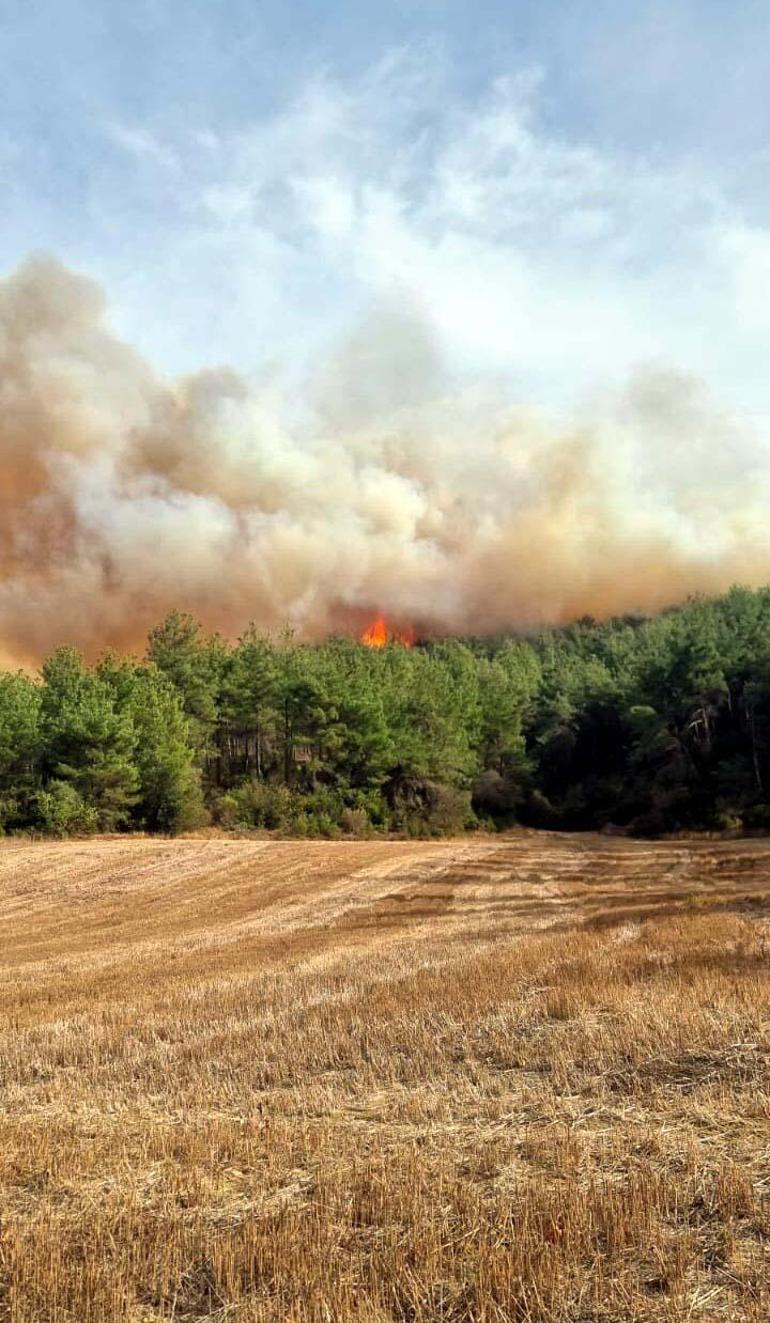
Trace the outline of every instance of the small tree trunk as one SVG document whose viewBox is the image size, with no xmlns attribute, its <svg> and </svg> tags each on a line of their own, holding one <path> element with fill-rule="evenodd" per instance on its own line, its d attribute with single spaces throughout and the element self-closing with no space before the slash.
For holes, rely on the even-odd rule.
<svg viewBox="0 0 770 1323">
<path fill-rule="evenodd" d="M 763 793 L 764 789 L 760 767 L 756 736 L 756 730 L 755 711 L 752 705 L 748 713 L 752 748 L 752 760 L 755 779 L 758 790 Z"/>
</svg>

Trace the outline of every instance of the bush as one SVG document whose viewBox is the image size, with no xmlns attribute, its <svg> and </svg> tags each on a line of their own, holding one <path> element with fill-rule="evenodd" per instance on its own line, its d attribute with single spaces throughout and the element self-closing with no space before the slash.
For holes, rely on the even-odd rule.
<svg viewBox="0 0 770 1323">
<path fill-rule="evenodd" d="M 46 790 L 38 792 L 36 799 L 36 805 L 38 824 L 44 832 L 59 836 L 74 834 L 91 834 L 98 830 L 98 813 L 95 806 L 86 802 L 79 793 L 68 781 L 52 781 Z"/>
<path fill-rule="evenodd" d="M 366 810 L 362 808 L 345 807 L 342 811 L 340 822 L 343 831 L 347 834 L 355 837 L 364 838 L 372 834 L 372 826 Z"/>
<path fill-rule="evenodd" d="M 22 815 L 19 799 L 11 793 L 0 798 L 0 836 L 4 835 L 8 829 L 12 829 L 22 824 L 22 820 L 27 821 L 30 814 Z M 29 809 L 28 803 L 25 808 Z"/>
<path fill-rule="evenodd" d="M 305 792 L 289 788 L 282 784 L 248 779 L 234 790 L 220 795 L 214 806 L 214 820 L 225 829 L 236 830 L 264 829 L 287 833 L 305 838 L 337 838 L 344 832 L 354 836 L 367 837 L 374 829 L 373 822 L 382 823 L 385 818 L 385 805 L 378 791 L 354 791 L 343 794 L 330 786 L 320 786 Z"/>
<path fill-rule="evenodd" d="M 425 813 L 426 825 L 431 833 L 442 834 L 460 833 L 477 823 L 471 804 L 471 797 L 469 791 L 446 785 L 430 783 L 427 788 L 427 799 Z"/>
<path fill-rule="evenodd" d="M 401 798 L 395 803 L 391 824 L 394 829 L 414 838 L 455 834 L 479 824 L 472 807 L 470 791 L 439 783 L 424 781 L 418 786 L 412 786 L 408 797 Z"/>
<path fill-rule="evenodd" d="M 296 794 L 294 800 L 294 812 L 291 828 L 294 833 L 304 837 L 321 837 L 332 838 L 341 835 L 340 823 L 345 804 L 337 790 L 323 786 L 304 794 Z"/>
<path fill-rule="evenodd" d="M 764 803 L 759 803 L 752 806 L 746 810 L 743 816 L 746 827 L 751 830 L 758 830 L 764 832 L 770 832 L 770 804 Z"/>
<path fill-rule="evenodd" d="M 292 833 L 303 838 L 316 838 L 321 837 L 329 839 L 338 838 L 341 834 L 340 827 L 329 814 L 322 812 L 309 812 L 302 809 L 293 820 L 291 826 Z"/>
<path fill-rule="evenodd" d="M 218 795 L 214 800 L 212 806 L 212 819 L 215 824 L 229 830 L 236 828 L 238 812 L 238 800 L 234 792 L 226 792 Z"/>
<path fill-rule="evenodd" d="M 484 816 L 486 821 L 493 819 L 502 821 L 508 824 L 515 822 L 517 811 L 522 799 L 522 788 L 509 777 L 502 776 L 496 769 L 486 769 L 477 777 L 473 787 L 472 804 L 477 815 Z"/>
<path fill-rule="evenodd" d="M 715 813 L 714 824 L 718 831 L 735 835 L 740 834 L 743 829 L 743 820 L 739 813 L 729 808 L 718 808 Z"/>
<path fill-rule="evenodd" d="M 231 820 L 228 825 L 243 828 L 278 830 L 286 830 L 292 822 L 295 797 L 289 787 L 281 784 L 252 780 L 245 782 L 227 797 L 227 810 Z"/>
<path fill-rule="evenodd" d="M 388 827 L 390 822 L 388 807 L 380 788 L 366 790 L 358 789 L 345 794 L 346 807 L 355 810 L 362 810 L 373 828 Z"/>
</svg>

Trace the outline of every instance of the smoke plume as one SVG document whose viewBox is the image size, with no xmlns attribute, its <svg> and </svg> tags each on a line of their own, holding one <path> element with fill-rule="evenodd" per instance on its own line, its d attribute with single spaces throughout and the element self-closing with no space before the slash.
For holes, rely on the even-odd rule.
<svg viewBox="0 0 770 1323">
<path fill-rule="evenodd" d="M 92 656 L 104 647 L 139 648 L 148 627 L 173 606 L 192 611 L 207 627 L 235 635 L 250 621 L 268 630 L 290 625 L 305 639 L 359 629 L 378 611 L 419 632 L 481 632 L 632 610 L 655 610 L 692 594 L 770 578 L 770 457 L 760 442 L 715 407 L 698 381 L 672 372 L 647 370 L 561 427 L 511 403 L 496 388 L 450 386 L 427 329 L 414 311 L 383 307 L 322 367 L 301 405 L 273 386 L 255 384 L 229 370 L 209 370 L 170 383 L 109 331 L 99 287 L 48 258 L 34 258 L 0 284 L 0 651 L 5 661 L 32 663 L 58 642 L 76 642 Z"/>
</svg>

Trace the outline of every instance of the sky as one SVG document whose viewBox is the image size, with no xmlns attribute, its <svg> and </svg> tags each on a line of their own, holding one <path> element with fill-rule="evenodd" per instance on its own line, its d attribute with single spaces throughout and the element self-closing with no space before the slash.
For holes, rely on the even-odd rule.
<svg viewBox="0 0 770 1323">
<path fill-rule="evenodd" d="M 305 639 L 358 630 L 378 612 L 420 632 L 482 632 L 669 606 L 691 594 L 770 580 L 770 5 L 740 0 L 294 0 L 0 0 L 0 660 L 33 664 L 56 643 L 140 648 L 147 629 L 173 606 L 234 637 L 251 620 L 267 630 L 290 625 Z"/>
<path fill-rule="evenodd" d="M 761 424 L 770 413 L 766 348 L 770 326 L 770 6 L 745 0 L 527 0 L 298 0 L 0 0 L 0 198 L 0 275 L 8 275 L 30 252 L 46 251 L 103 284 L 112 328 L 169 375 L 227 363 L 259 379 L 312 380 L 321 392 L 329 346 L 355 339 L 373 318 L 420 325 L 419 344 L 441 378 L 494 381 L 522 403 L 575 411 L 649 365 L 699 376 L 721 407 Z"/>
</svg>

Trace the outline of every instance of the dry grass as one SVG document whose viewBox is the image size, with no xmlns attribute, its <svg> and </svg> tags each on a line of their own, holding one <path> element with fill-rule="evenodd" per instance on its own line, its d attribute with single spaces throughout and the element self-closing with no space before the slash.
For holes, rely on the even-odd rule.
<svg viewBox="0 0 770 1323">
<path fill-rule="evenodd" d="M 7 1320 L 221 1320 L 420 1321 L 766 1320 L 770 1315 L 770 849 L 758 843 L 642 846 L 622 841 L 523 835 L 505 839 L 434 843 L 102 842 L 0 848 L 0 1318 Z"/>
</svg>

